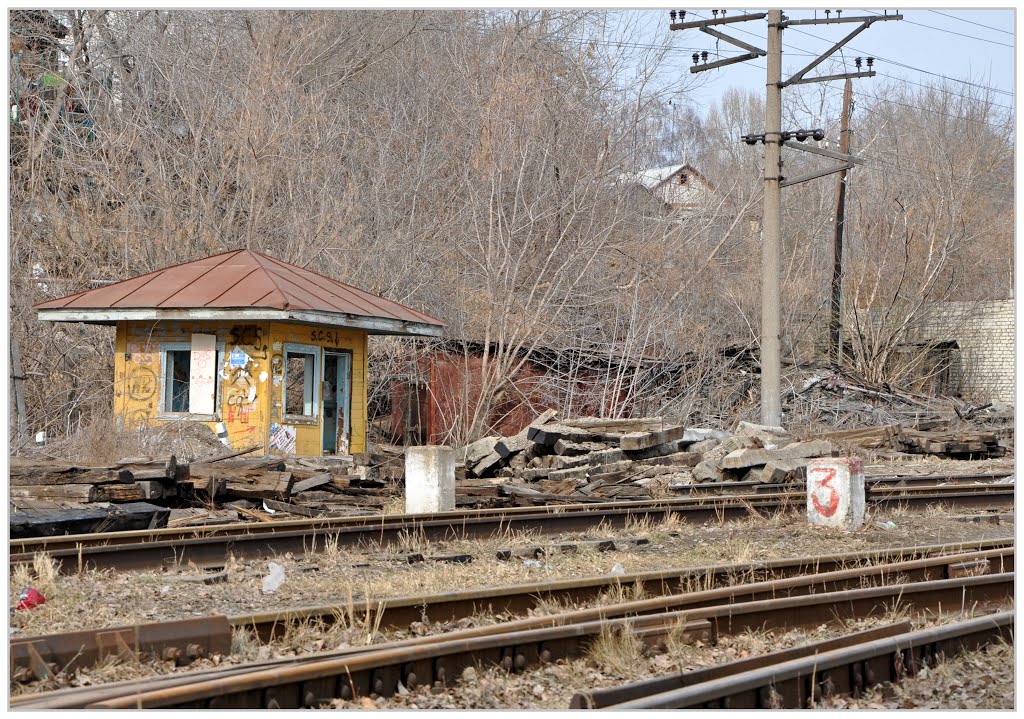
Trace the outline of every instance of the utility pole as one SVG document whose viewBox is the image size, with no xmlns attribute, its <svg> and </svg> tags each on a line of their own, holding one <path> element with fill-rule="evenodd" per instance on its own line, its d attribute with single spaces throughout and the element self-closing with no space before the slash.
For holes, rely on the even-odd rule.
<svg viewBox="0 0 1024 719">
<path fill-rule="evenodd" d="M 761 423 L 773 426 L 781 425 L 781 203 L 782 161 L 781 157 L 782 129 L 781 81 L 782 49 L 782 10 L 769 10 L 768 15 L 766 99 L 764 145 L 765 149 L 762 260 L 762 317 L 760 351 L 761 367 Z"/>
<path fill-rule="evenodd" d="M 868 58 L 868 71 L 860 72 L 861 58 L 857 58 L 857 72 L 805 77 L 812 70 L 875 22 L 902 19 L 901 14 L 841 17 L 841 10 L 837 10 L 835 19 L 827 9 L 824 18 L 789 20 L 780 9 L 726 17 L 726 10 L 711 10 L 713 18 L 686 22 L 686 11 L 670 11 L 670 30 L 698 29 L 702 32 L 747 51 L 745 55 L 708 62 L 708 52 L 694 53 L 690 73 L 698 73 L 765 56 L 767 60 L 765 126 L 763 134 L 748 134 L 740 138 L 750 146 L 762 142 L 765 147 L 762 262 L 761 391 L 761 420 L 763 424 L 778 426 L 782 424 L 781 399 L 781 188 L 845 170 L 863 161 L 848 154 L 847 149 L 837 152 L 820 147 L 799 145 L 811 137 L 817 142 L 825 139 L 822 129 L 783 131 L 781 125 L 781 90 L 790 85 L 847 79 L 874 76 L 873 58 Z M 859 22 L 858 27 L 787 80 L 782 80 L 782 30 L 793 25 L 837 24 Z M 843 164 L 791 178 L 784 177 L 781 150 L 782 146 L 840 160 Z M 767 18 L 767 50 L 763 50 L 726 34 L 715 27 Z M 794 136 L 798 142 L 789 142 Z"/>
<path fill-rule="evenodd" d="M 829 359 L 832 364 L 837 365 L 841 360 L 842 355 L 841 332 L 843 237 L 845 221 L 845 200 L 847 180 L 847 167 L 838 172 L 835 217 L 835 229 L 833 251 L 833 271 L 831 285 L 831 307 L 829 327 Z M 844 88 L 839 152 L 843 154 L 850 154 L 850 119 L 852 99 L 852 81 L 846 78 Z"/>
</svg>

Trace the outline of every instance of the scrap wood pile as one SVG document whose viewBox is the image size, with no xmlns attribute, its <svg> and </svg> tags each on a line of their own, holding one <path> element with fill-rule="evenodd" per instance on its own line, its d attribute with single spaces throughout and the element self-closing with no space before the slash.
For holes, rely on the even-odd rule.
<svg viewBox="0 0 1024 719">
<path fill-rule="evenodd" d="M 802 441 L 780 429 L 741 422 L 735 433 L 666 423 L 662 418 L 620 419 L 583 418 L 554 421 L 554 412 L 548 411 L 514 437 L 487 437 L 460 449 L 457 455 L 457 501 L 478 506 L 531 505 L 559 502 L 579 502 L 653 498 L 696 483 L 746 481 L 783 483 L 801 481 L 803 469 L 811 458 L 832 456 L 836 447 L 824 440 Z"/>
<path fill-rule="evenodd" d="M 995 431 L 936 429 L 928 431 L 920 429 L 906 429 L 898 424 L 877 427 L 837 431 L 822 433 L 816 436 L 844 446 L 854 446 L 862 449 L 883 450 L 886 456 L 892 456 L 896 454 L 925 455 L 956 459 L 993 459 L 1005 456 L 1008 447 L 1000 442 Z"/>
<path fill-rule="evenodd" d="M 298 458 L 264 457 L 246 458 L 255 448 L 180 465 L 173 455 L 166 458 L 143 457 L 126 459 L 107 466 L 81 466 L 51 461 L 12 459 L 10 474 L 10 495 L 12 523 L 26 524 L 26 536 L 66 532 L 59 527 L 77 527 L 82 531 L 106 531 L 180 525 L 206 521 L 220 522 L 241 519 L 269 520 L 273 514 L 282 513 L 311 517 L 380 512 L 387 497 L 386 482 L 375 477 L 365 455 L 357 459 L 351 456 Z M 173 508 L 158 513 L 160 506 Z"/>
<path fill-rule="evenodd" d="M 797 374 L 803 374 L 803 382 L 799 376 L 792 378 L 800 389 L 784 393 L 784 407 L 787 417 L 798 424 L 828 424 L 837 430 L 896 425 L 918 431 L 948 430 L 969 434 L 973 432 L 995 434 L 997 439 L 1012 441 L 1014 416 L 1012 408 L 996 401 L 978 406 L 958 397 L 925 395 L 902 388 L 872 383 L 846 369 L 818 368 L 809 373 L 798 369 Z M 905 442 L 909 449 L 900 448 L 894 442 L 889 449 L 914 452 L 915 441 Z M 969 436 L 952 440 L 953 444 L 973 442 L 980 438 Z M 921 450 L 926 453 L 945 454 L 965 454 L 955 447 L 947 452 Z"/>
</svg>

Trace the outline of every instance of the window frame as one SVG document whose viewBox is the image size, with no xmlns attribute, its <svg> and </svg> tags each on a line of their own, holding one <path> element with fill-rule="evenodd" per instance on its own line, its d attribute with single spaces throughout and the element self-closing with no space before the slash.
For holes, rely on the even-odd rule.
<svg viewBox="0 0 1024 719">
<path fill-rule="evenodd" d="M 322 372 L 322 350 L 321 346 L 296 343 L 285 343 L 283 347 L 283 376 L 281 384 L 281 405 L 284 424 L 293 424 L 316 425 L 320 423 L 321 407 L 321 395 L 320 379 Z M 299 415 L 287 413 L 288 361 L 290 353 L 298 355 L 312 355 L 314 359 L 311 378 L 312 388 L 311 404 L 313 413 L 309 415 Z"/>
<path fill-rule="evenodd" d="M 213 414 L 194 414 L 187 412 L 173 412 L 166 408 L 169 400 L 167 396 L 167 354 L 171 351 L 192 351 L 192 341 L 162 342 L 158 345 L 160 361 L 159 388 L 160 388 L 156 419 L 165 420 L 186 419 L 200 421 L 221 421 L 222 365 L 224 358 L 224 342 L 218 338 L 216 343 L 214 396 L 215 404 Z"/>
</svg>

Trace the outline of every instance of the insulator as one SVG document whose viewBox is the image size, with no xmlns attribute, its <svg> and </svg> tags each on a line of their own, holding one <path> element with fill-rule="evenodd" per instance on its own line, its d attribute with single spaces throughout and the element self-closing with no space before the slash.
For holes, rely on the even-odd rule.
<svg viewBox="0 0 1024 719">
<path fill-rule="evenodd" d="M 712 11 L 713 17 L 717 18 L 718 16 L 718 12 L 720 12 L 716 9 L 713 9 Z"/>
<path fill-rule="evenodd" d="M 820 141 L 824 139 L 825 135 L 824 131 L 821 129 L 815 129 L 812 133 L 813 140 Z"/>
<path fill-rule="evenodd" d="M 840 9 L 838 9 L 836 10 L 837 18 L 840 18 L 841 16 L 842 10 Z"/>
<path fill-rule="evenodd" d="M 830 9 L 825 9 L 824 12 L 826 16 L 827 20 L 829 17 L 830 19 L 831 11 Z"/>
<path fill-rule="evenodd" d="M 860 57 L 856 57 L 855 60 L 855 65 L 858 70 L 860 70 L 862 65 L 862 58 Z"/>
<path fill-rule="evenodd" d="M 698 63 L 699 59 L 699 54 L 695 52 L 692 56 L 693 64 L 695 65 Z"/>
<path fill-rule="evenodd" d="M 680 22 L 684 22 L 685 21 L 686 11 L 684 10 L 680 10 L 679 13 L 679 18 Z"/>
<path fill-rule="evenodd" d="M 868 57 L 867 60 L 867 65 L 870 69 L 872 67 L 874 62 L 874 58 L 872 57 Z"/>
<path fill-rule="evenodd" d="M 800 142 L 806 141 L 809 135 L 808 131 L 804 130 L 798 130 L 795 134 L 795 138 Z"/>
<path fill-rule="evenodd" d="M 708 53 L 706 50 L 701 52 L 701 57 L 702 61 L 707 62 L 708 57 Z"/>
<path fill-rule="evenodd" d="M 670 17 L 673 24 L 676 20 L 676 16 L 677 14 L 675 10 L 671 10 L 670 13 Z"/>
</svg>

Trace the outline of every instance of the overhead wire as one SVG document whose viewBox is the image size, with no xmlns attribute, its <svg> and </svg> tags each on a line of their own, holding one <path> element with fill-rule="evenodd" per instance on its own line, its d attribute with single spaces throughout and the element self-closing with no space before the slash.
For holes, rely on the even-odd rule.
<svg viewBox="0 0 1024 719">
<path fill-rule="evenodd" d="M 1003 33 L 1011 36 L 1015 36 L 1013 32 L 998 28 L 988 25 L 956 16 L 936 10 L 929 10 L 927 11 L 936 14 L 962 22 Z"/>
<path fill-rule="evenodd" d="M 910 20 L 905 18 L 901 21 L 909 24 L 918 26 L 967 38 L 992 44 L 1010 48 L 1014 47 L 1013 45 L 997 41 L 957 32 L 949 29 L 941 28 Z M 882 16 L 882 14 L 868 10 L 864 12 L 873 12 L 874 15 Z"/>
<path fill-rule="evenodd" d="M 859 49 L 851 45 L 846 45 L 849 49 L 869 55 L 894 65 L 918 72 L 943 78 L 950 81 L 973 86 L 1013 97 L 1013 92 L 970 81 L 962 80 L 912 66 Z M 792 27 L 788 29 L 826 43 L 833 43 L 831 41 L 809 32 Z M 733 29 L 760 39 L 764 37 L 735 26 Z M 812 53 L 808 49 L 790 46 L 794 49 L 816 56 L 821 53 Z M 899 78 L 879 72 L 879 75 L 901 80 L 905 78 Z M 702 20 L 706 18 L 695 12 L 693 14 Z"/>
</svg>

